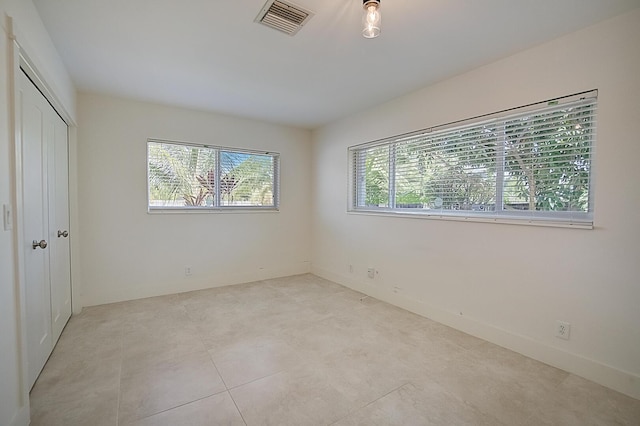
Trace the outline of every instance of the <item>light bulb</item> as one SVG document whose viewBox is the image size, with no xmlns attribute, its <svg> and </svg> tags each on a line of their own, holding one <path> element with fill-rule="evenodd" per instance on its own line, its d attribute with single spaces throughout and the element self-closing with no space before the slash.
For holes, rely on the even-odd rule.
<svg viewBox="0 0 640 426">
<path fill-rule="evenodd" d="M 365 38 L 374 38 L 380 35 L 381 19 L 381 15 L 379 9 L 379 3 L 376 1 L 372 1 L 364 4 L 365 11 L 363 17 L 363 28 L 362 33 Z"/>
</svg>

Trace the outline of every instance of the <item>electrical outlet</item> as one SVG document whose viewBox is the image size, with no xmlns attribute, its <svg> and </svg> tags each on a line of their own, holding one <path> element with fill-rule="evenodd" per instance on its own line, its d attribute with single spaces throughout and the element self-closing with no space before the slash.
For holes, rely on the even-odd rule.
<svg viewBox="0 0 640 426">
<path fill-rule="evenodd" d="M 571 324 L 567 322 L 557 320 L 556 325 L 556 337 L 566 340 L 569 340 L 570 336 Z"/>
<path fill-rule="evenodd" d="M 348 264 L 349 273 L 353 273 L 354 272 L 354 268 L 352 264 L 350 264 L 349 266 Z"/>
<path fill-rule="evenodd" d="M 185 276 L 191 276 L 192 274 L 192 267 L 190 266 L 185 266 Z"/>
<path fill-rule="evenodd" d="M 368 278 L 373 279 L 375 278 L 375 269 L 373 268 L 368 268 L 367 274 Z"/>
</svg>

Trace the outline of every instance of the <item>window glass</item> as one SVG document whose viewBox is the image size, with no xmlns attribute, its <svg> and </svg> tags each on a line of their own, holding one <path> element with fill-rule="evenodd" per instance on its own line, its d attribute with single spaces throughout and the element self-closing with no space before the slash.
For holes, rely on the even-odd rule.
<svg viewBox="0 0 640 426">
<path fill-rule="evenodd" d="M 591 225 L 591 162 L 595 131 L 596 98 L 594 92 L 589 96 L 577 96 L 538 104 L 466 121 L 464 125 L 442 126 L 350 148 L 355 175 L 351 208 L 355 210 L 432 215 L 464 215 L 468 217 L 517 218 L 540 220 L 556 219 Z"/>
<path fill-rule="evenodd" d="M 148 145 L 148 206 L 150 210 L 160 209 L 213 209 L 236 208 L 277 208 L 278 200 L 278 175 L 279 155 L 272 153 L 257 153 L 243 150 L 149 140 Z"/>
</svg>

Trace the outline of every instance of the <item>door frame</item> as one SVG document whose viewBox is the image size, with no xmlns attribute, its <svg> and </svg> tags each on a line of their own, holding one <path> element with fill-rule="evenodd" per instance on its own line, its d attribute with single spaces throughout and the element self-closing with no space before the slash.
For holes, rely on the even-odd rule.
<svg viewBox="0 0 640 426">
<path fill-rule="evenodd" d="M 5 15 L 6 29 L 10 39 L 8 45 L 8 78 L 11 84 L 8 89 L 10 122 L 13 127 L 10 131 L 14 136 L 13 151 L 13 175 L 14 233 L 14 265 L 16 272 L 17 298 L 15 302 L 19 316 L 18 337 L 22 401 L 27 417 L 29 412 L 29 390 L 27 366 L 26 328 L 25 273 L 23 215 L 24 210 L 23 197 L 22 140 L 21 103 L 19 93 L 21 68 L 37 87 L 68 126 L 69 186 L 69 198 L 70 234 L 78 236 L 77 163 L 77 123 L 58 95 L 59 91 L 50 82 L 46 68 L 30 52 L 37 51 L 29 46 L 28 39 L 12 17 Z M 78 264 L 79 245 L 77 237 L 71 239 L 70 251 L 72 314 L 78 314 L 82 308 L 80 297 L 80 279 Z"/>
</svg>

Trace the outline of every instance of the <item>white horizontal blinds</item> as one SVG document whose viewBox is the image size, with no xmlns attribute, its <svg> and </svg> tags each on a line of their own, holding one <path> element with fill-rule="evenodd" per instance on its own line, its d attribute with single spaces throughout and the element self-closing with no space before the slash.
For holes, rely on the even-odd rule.
<svg viewBox="0 0 640 426">
<path fill-rule="evenodd" d="M 276 168 L 274 156 L 267 154 L 257 154 L 222 150 L 220 154 L 220 201 L 222 206 L 265 206 L 274 207 L 276 191 L 274 187 Z"/>
<path fill-rule="evenodd" d="M 236 208 L 277 208 L 278 200 L 278 177 L 279 155 L 275 153 L 264 153 L 207 146 L 148 140 L 148 189 L 149 209 L 213 209 Z"/>
<path fill-rule="evenodd" d="M 356 202 L 358 207 L 377 208 L 389 208 L 390 174 L 390 144 L 386 144 L 379 146 L 374 146 L 357 150 L 354 155 L 355 160 L 356 192 Z"/>
<path fill-rule="evenodd" d="M 588 98 L 577 96 L 564 99 L 562 105 L 555 101 L 525 107 L 466 121 L 457 127 L 440 127 L 435 131 L 426 130 L 350 148 L 354 155 L 355 208 L 367 210 L 393 210 L 434 215 L 442 214 L 516 218 L 520 216 L 544 220 L 553 219 L 568 219 L 587 223 L 590 219 L 590 174 L 595 124 L 596 103 L 595 92 L 591 92 Z"/>
<path fill-rule="evenodd" d="M 498 138 L 495 128 L 487 125 L 475 125 L 453 130 L 425 134 L 397 143 L 395 163 L 396 185 L 396 208 L 409 208 L 439 210 L 488 211 L 495 211 L 496 179 L 496 153 Z"/>
<path fill-rule="evenodd" d="M 542 212 L 589 212 L 591 153 L 595 131 L 595 116 L 596 108 L 595 99 L 589 99 L 509 119 L 504 121 L 505 149 L 504 188 L 504 210 L 522 210 Z"/>
<path fill-rule="evenodd" d="M 189 207 L 212 206 L 215 201 L 214 190 L 216 157 L 217 153 L 215 149 L 177 144 L 154 142 L 148 142 L 148 153 L 149 207 Z"/>
</svg>

